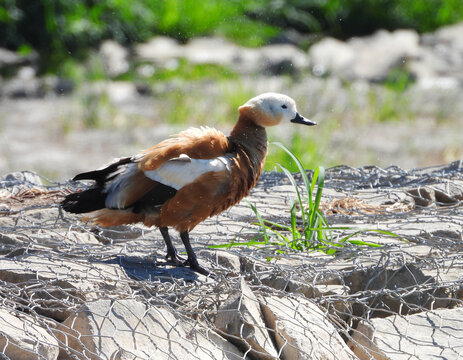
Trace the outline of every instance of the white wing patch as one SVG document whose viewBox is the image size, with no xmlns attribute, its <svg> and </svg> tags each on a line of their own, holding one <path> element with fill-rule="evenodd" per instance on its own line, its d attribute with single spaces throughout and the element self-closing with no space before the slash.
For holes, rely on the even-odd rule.
<svg viewBox="0 0 463 360">
<path fill-rule="evenodd" d="M 122 208 L 125 201 L 125 197 L 126 195 L 124 190 L 128 185 L 133 175 L 137 170 L 138 164 L 134 163 L 130 163 L 118 169 L 115 173 L 110 175 L 116 175 L 115 178 L 106 185 L 104 192 L 108 194 L 105 201 L 105 206 L 109 208 L 117 209 Z"/>
<path fill-rule="evenodd" d="M 192 182 L 204 173 L 210 172 L 231 171 L 230 161 L 228 157 L 222 156 L 211 159 L 193 159 L 182 153 L 178 158 L 174 158 L 166 162 L 158 168 L 154 170 L 143 172 L 147 177 L 178 190 L 187 184 Z"/>
</svg>

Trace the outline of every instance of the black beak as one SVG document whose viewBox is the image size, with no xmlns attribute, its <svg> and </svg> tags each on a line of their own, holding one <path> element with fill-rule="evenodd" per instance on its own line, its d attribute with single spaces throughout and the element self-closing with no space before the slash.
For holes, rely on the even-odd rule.
<svg viewBox="0 0 463 360">
<path fill-rule="evenodd" d="M 317 124 L 316 122 L 305 118 L 298 113 L 296 113 L 296 117 L 294 119 L 290 120 L 291 122 L 301 124 L 312 126 Z"/>
</svg>

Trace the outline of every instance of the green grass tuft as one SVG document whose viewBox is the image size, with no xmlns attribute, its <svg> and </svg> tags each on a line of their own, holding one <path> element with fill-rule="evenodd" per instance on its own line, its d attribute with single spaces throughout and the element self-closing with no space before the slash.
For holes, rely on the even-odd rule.
<svg viewBox="0 0 463 360">
<path fill-rule="evenodd" d="M 301 192 L 293 174 L 281 164 L 279 166 L 288 178 L 292 185 L 296 194 L 296 200 L 290 204 L 290 219 L 284 223 L 278 223 L 266 220 L 261 215 L 258 210 L 253 204 L 249 203 L 252 210 L 257 217 L 260 235 L 247 242 L 233 242 L 228 244 L 208 246 L 212 248 L 230 248 L 236 246 L 259 247 L 276 247 L 276 252 L 281 254 L 293 251 L 319 251 L 331 255 L 335 255 L 348 244 L 355 246 L 378 247 L 383 245 L 371 242 L 356 239 L 352 238 L 363 232 L 377 232 L 388 236 L 399 237 L 395 234 L 388 231 L 376 229 L 359 230 L 349 227 L 331 227 L 319 207 L 324 186 L 325 176 L 325 169 L 320 166 L 316 168 L 310 182 L 306 171 L 300 160 L 288 149 L 280 143 L 273 143 L 284 150 L 296 165 L 301 176 L 306 192 L 305 197 Z M 333 235 L 333 231 L 339 231 L 354 230 L 354 232 L 339 239 Z"/>
</svg>

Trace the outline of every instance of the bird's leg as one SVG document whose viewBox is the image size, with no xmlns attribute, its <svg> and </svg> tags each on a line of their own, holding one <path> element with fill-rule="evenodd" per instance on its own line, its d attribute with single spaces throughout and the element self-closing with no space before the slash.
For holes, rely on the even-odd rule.
<svg viewBox="0 0 463 360">
<path fill-rule="evenodd" d="M 209 271 L 208 271 L 200 266 L 198 262 L 195 254 L 191 246 L 189 238 L 189 234 L 187 230 L 179 234 L 185 247 L 188 257 L 189 258 L 185 261 L 185 265 L 189 265 L 191 269 L 192 269 L 204 275 L 209 275 Z"/>
<path fill-rule="evenodd" d="M 171 261 L 177 265 L 182 265 L 185 261 L 184 259 L 179 256 L 178 257 L 177 251 L 173 245 L 170 237 L 168 232 L 168 228 L 166 227 L 161 227 L 160 230 L 167 247 L 167 252 L 166 259 L 170 259 Z"/>
</svg>

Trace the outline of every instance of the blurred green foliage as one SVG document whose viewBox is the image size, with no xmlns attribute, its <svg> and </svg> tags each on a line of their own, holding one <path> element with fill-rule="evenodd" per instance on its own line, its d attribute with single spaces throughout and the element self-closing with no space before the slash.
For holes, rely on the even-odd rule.
<svg viewBox="0 0 463 360">
<path fill-rule="evenodd" d="M 71 56 L 80 59 L 85 57 L 89 48 L 97 46 L 104 39 L 113 39 L 122 44 L 142 42 L 154 35 L 159 34 L 170 36 L 184 42 L 193 37 L 204 35 L 218 34 L 231 38 L 245 45 L 252 46 L 262 45 L 279 32 L 277 28 L 249 18 L 244 14 L 247 10 L 245 1 L 231 0 L 162 0 L 134 0 L 130 1 L 120 0 L 97 1 L 87 0 L 3 0 L 3 4 L 0 3 L 0 47 L 16 49 L 26 45 L 38 50 L 47 69 L 54 70 L 66 58 Z"/>
<path fill-rule="evenodd" d="M 283 28 L 292 28 L 304 33 L 311 33 L 328 35 L 340 38 L 347 38 L 352 36 L 369 34 L 378 29 L 384 29 L 391 30 L 401 28 L 415 29 L 419 32 L 430 32 L 442 26 L 454 23 L 463 20 L 463 1 L 459 0 L 315 0 L 266 0 L 266 6 L 262 6 L 262 1 L 254 0 L 248 11 L 248 15 L 253 18 L 264 21 Z"/>
<path fill-rule="evenodd" d="M 83 59 L 87 54 L 88 49 L 97 46 L 102 40 L 110 38 L 124 44 L 141 42 L 156 34 L 171 36 L 183 42 L 193 37 L 212 34 L 222 35 L 242 45 L 257 46 L 265 44 L 285 29 L 294 29 L 303 34 L 320 35 L 330 35 L 342 38 L 370 33 L 377 29 L 413 28 L 421 32 L 431 31 L 442 25 L 454 23 L 463 19 L 463 1 L 457 0 L 274 0 L 111 0 L 104 1 L 89 0 L 0 0 L 0 46 L 24 52 L 31 48 L 40 52 L 43 70 L 54 71 L 67 58 Z"/>
</svg>

